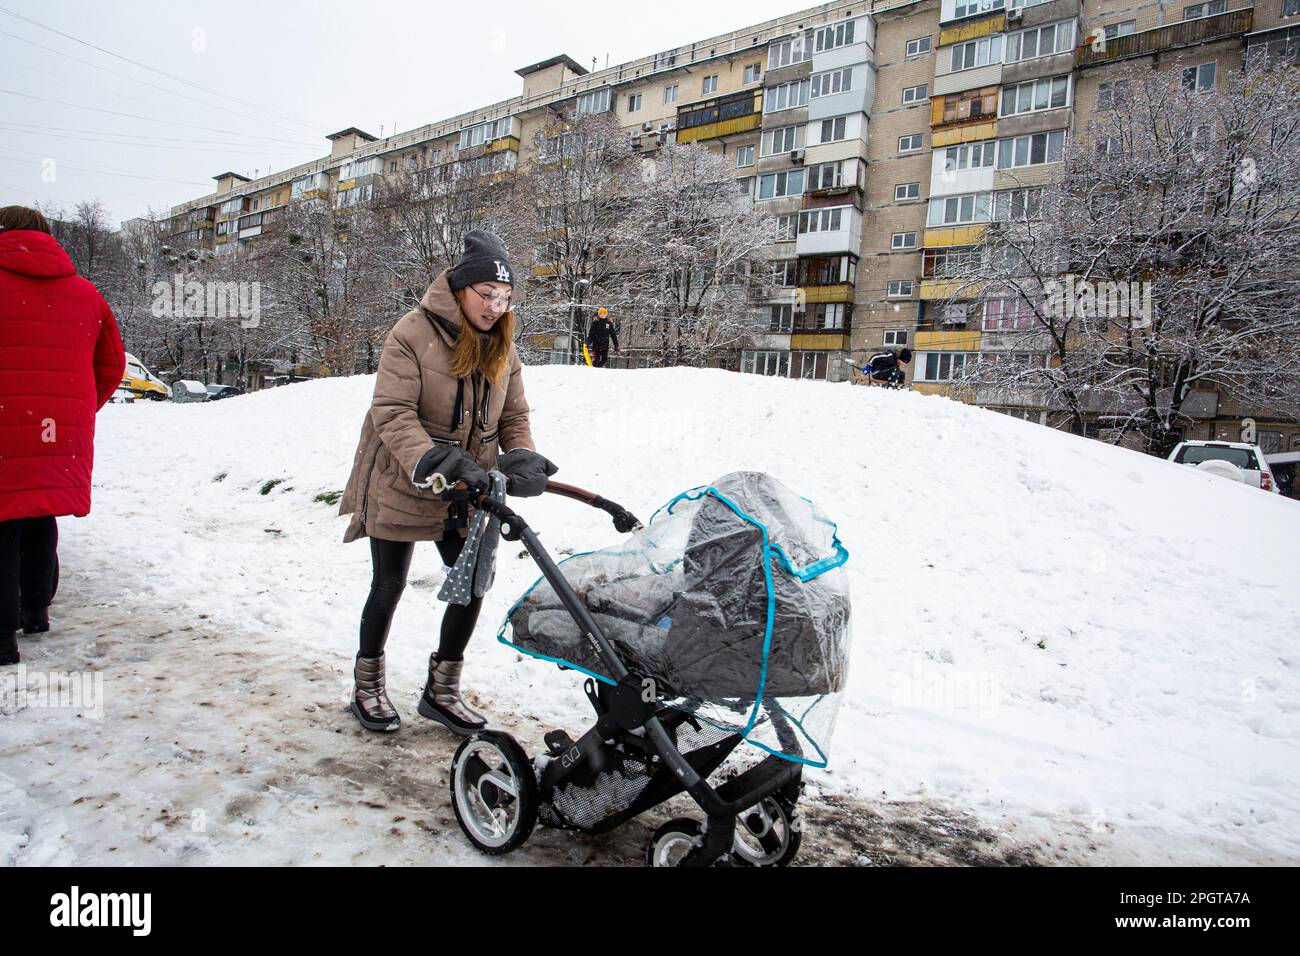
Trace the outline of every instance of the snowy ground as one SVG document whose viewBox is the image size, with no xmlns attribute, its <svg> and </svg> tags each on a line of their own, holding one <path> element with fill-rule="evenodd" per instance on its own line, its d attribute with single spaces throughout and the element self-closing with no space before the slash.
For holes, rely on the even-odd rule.
<svg viewBox="0 0 1300 956">
<path fill-rule="evenodd" d="M 810 771 L 803 862 L 1300 863 L 1300 504 L 947 400 L 852 387 L 682 369 L 634 372 L 545 367 L 526 371 L 538 448 L 562 466 L 558 478 L 601 491 L 644 518 L 676 492 L 739 468 L 764 469 L 818 503 L 840 526 L 853 591 L 855 628 L 850 682 L 826 771 Z M 345 710 L 357 622 L 370 577 L 366 544 L 341 545 L 345 522 L 321 496 L 342 490 L 374 380 L 363 377 L 307 383 L 210 404 L 109 406 L 100 416 L 94 514 L 61 522 L 63 577 L 50 636 L 23 644 L 26 690 L 19 693 L 15 667 L 0 672 L 0 863 L 480 863 L 458 832 L 445 793 L 454 738 L 413 713 L 439 620 L 437 551 L 420 546 L 389 645 L 391 695 L 407 723 L 395 736 L 365 734 Z M 590 711 L 574 676 L 520 656 L 492 639 L 505 608 L 537 575 L 519 546 L 506 544 L 465 672 L 471 700 L 535 752 L 546 728 L 586 729 Z M 506 862 L 638 864 L 654 824 L 694 808 L 685 802 L 598 839 L 542 831 Z M 517 504 L 555 554 L 601 547 L 618 538 L 604 514 L 549 496 Z M 39 691 L 58 670 L 102 683 L 101 697 L 46 709 Z"/>
</svg>

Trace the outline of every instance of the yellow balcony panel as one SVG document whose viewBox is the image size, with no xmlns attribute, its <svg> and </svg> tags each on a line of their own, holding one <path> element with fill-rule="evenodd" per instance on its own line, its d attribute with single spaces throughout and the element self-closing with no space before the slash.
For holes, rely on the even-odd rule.
<svg viewBox="0 0 1300 956">
<path fill-rule="evenodd" d="M 534 348 L 545 349 L 555 348 L 555 336 L 551 334 L 534 333 L 528 336 L 529 345 Z"/>
<path fill-rule="evenodd" d="M 513 150 L 517 152 L 520 147 L 520 138 L 513 136 L 507 136 L 498 139 L 489 144 L 486 151 L 489 152 L 496 152 Z"/>
<path fill-rule="evenodd" d="M 975 244 L 981 242 L 987 227 L 984 223 L 975 225 L 933 228 L 926 229 L 924 240 L 925 247 L 932 248 Z"/>
<path fill-rule="evenodd" d="M 337 184 L 336 191 L 341 192 L 355 187 L 356 183 L 356 179 L 350 179 L 345 181 L 341 181 Z"/>
<path fill-rule="evenodd" d="M 927 301 L 943 301 L 957 294 L 971 298 L 977 297 L 983 290 L 985 283 L 972 281 L 960 278 L 946 278 L 942 279 L 922 279 L 918 294 L 919 299 Z"/>
<path fill-rule="evenodd" d="M 215 243 L 219 245 L 224 244 L 228 242 L 230 237 L 228 235 L 224 235 L 215 238 Z"/>
<path fill-rule="evenodd" d="M 840 350 L 847 348 L 846 337 L 842 335 L 836 335 L 801 333 L 795 333 L 791 335 L 790 346 L 792 350 L 807 350 L 811 351 Z"/>
<path fill-rule="evenodd" d="M 937 395 L 968 403 L 973 402 L 975 398 L 973 389 L 959 387 L 949 383 L 914 382 L 911 386 L 912 391 L 926 395 Z"/>
<path fill-rule="evenodd" d="M 941 29 L 937 46 L 941 47 L 1002 32 L 1006 29 L 1006 21 L 1005 14 L 998 15 L 958 24 L 947 28 Z"/>
<path fill-rule="evenodd" d="M 713 123 L 704 124 L 686 129 L 678 129 L 675 140 L 680 144 L 708 139 L 719 138 L 760 128 L 762 117 L 758 112 Z"/>
<path fill-rule="evenodd" d="M 805 303 L 849 302 L 853 301 L 854 289 L 853 285 L 848 283 L 841 284 L 809 287 L 802 287 L 797 291 L 802 294 Z"/>
<path fill-rule="evenodd" d="M 981 333 L 979 331 L 956 330 L 952 331 L 923 331 L 914 333 L 914 351 L 958 351 L 973 352 L 979 350 Z"/>
<path fill-rule="evenodd" d="M 937 149 L 941 147 L 996 138 L 998 122 L 993 121 L 932 131 L 931 136 L 932 147 Z"/>
<path fill-rule="evenodd" d="M 536 277 L 546 277 L 556 275 L 558 271 L 558 267 L 554 265 L 533 265 L 530 270 L 532 275 Z"/>
</svg>

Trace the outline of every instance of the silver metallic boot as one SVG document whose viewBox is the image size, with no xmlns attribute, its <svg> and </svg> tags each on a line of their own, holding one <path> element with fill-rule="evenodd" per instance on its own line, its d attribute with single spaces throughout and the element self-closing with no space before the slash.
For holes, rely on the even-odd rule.
<svg viewBox="0 0 1300 956">
<path fill-rule="evenodd" d="M 400 717 L 388 699 L 385 686 L 385 656 L 372 657 L 357 656 L 354 671 L 354 690 L 351 709 L 364 728 L 377 731 L 394 731 L 400 728 Z"/>
<path fill-rule="evenodd" d="M 461 697 L 459 687 L 463 661 L 440 661 L 434 653 L 430 658 L 428 680 L 418 706 L 418 711 L 422 716 L 439 721 L 457 734 L 468 735 L 486 727 L 487 721 L 485 717 L 470 708 Z"/>
</svg>

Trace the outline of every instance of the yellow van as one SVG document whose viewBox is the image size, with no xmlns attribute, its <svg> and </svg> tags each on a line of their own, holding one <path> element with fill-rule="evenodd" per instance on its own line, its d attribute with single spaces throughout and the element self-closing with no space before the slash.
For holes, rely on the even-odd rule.
<svg viewBox="0 0 1300 956">
<path fill-rule="evenodd" d="M 138 359 L 128 352 L 123 376 L 120 387 L 131 392 L 138 398 L 145 398 L 163 400 L 170 398 L 170 390 L 168 386 L 151 373 Z"/>
</svg>

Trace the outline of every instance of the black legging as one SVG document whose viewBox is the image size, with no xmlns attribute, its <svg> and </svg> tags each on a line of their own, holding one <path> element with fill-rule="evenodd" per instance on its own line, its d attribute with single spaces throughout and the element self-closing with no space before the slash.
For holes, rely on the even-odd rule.
<svg viewBox="0 0 1300 956">
<path fill-rule="evenodd" d="M 360 627 L 360 656 L 377 657 L 383 652 L 394 612 L 404 590 L 415 543 L 371 538 L 372 580 L 370 592 L 363 610 Z M 440 660 L 461 660 L 476 623 L 482 603 L 482 597 L 475 597 L 468 605 L 446 604 L 441 626 L 440 641 L 437 653 Z M 450 566 L 455 564 L 463 546 L 463 539 L 453 531 L 447 538 L 435 541 L 444 564 Z"/>
<path fill-rule="evenodd" d="M 53 516 L 0 521 L 0 634 L 15 631 L 20 628 L 20 610 L 38 611 L 48 607 L 52 602 L 57 582 L 57 522 Z"/>
</svg>

